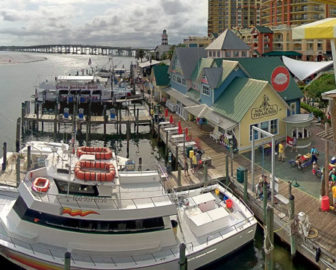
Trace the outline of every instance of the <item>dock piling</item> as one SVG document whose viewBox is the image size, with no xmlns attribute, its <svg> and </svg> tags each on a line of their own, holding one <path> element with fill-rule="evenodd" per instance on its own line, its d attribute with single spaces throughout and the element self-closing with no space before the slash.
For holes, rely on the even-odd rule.
<svg viewBox="0 0 336 270">
<path fill-rule="evenodd" d="M 184 243 L 181 243 L 179 247 L 180 256 L 179 261 L 179 269 L 182 270 L 187 270 L 187 259 L 185 255 L 185 251 L 186 247 Z"/>
<path fill-rule="evenodd" d="M 129 149 L 130 133 L 130 122 L 128 121 L 126 125 L 126 129 L 127 145 L 127 153 L 126 155 L 128 159 L 129 157 Z"/>
<path fill-rule="evenodd" d="M 178 185 L 179 187 L 182 186 L 181 179 L 181 167 L 178 163 Z"/>
<path fill-rule="evenodd" d="M 18 187 L 20 183 L 20 159 L 19 155 L 17 155 L 16 160 L 16 187 Z"/>
<path fill-rule="evenodd" d="M 142 157 L 139 157 L 139 160 L 138 171 L 142 171 Z"/>
<path fill-rule="evenodd" d="M 137 108 L 136 124 L 137 129 L 136 132 L 138 135 L 139 133 L 139 108 Z"/>
<path fill-rule="evenodd" d="M 274 268 L 273 254 L 274 244 L 274 211 L 273 207 L 269 206 L 267 208 L 266 222 L 266 226 L 263 233 L 267 235 L 264 237 L 264 241 L 265 261 L 265 269 L 268 270 L 273 270 Z"/>
<path fill-rule="evenodd" d="M 7 144 L 5 141 L 3 144 L 3 158 L 2 167 L 2 171 L 5 171 L 6 170 L 7 162 Z"/>
<path fill-rule="evenodd" d="M 205 162 L 203 166 L 204 168 L 204 183 L 207 183 L 208 179 L 208 167 L 206 163 Z"/>
<path fill-rule="evenodd" d="M 248 191 L 247 193 L 248 186 L 248 182 L 247 169 L 245 169 L 244 178 L 244 193 L 243 198 L 244 196 L 244 201 L 247 202 L 248 200 Z"/>
<path fill-rule="evenodd" d="M 229 159 L 228 155 L 226 155 L 225 160 L 226 177 L 226 184 L 228 187 L 230 178 L 229 175 Z"/>
<path fill-rule="evenodd" d="M 176 144 L 175 162 L 175 169 L 177 169 L 179 164 L 178 146 Z"/>
<path fill-rule="evenodd" d="M 31 168 L 31 162 L 32 164 L 31 155 L 31 147 L 30 144 L 27 148 L 27 170 L 28 172 Z"/>
<path fill-rule="evenodd" d="M 64 270 L 70 270 L 71 266 L 71 253 L 67 251 L 66 253 L 65 251 L 64 260 Z"/>
<path fill-rule="evenodd" d="M 264 222 L 266 222 L 267 214 L 267 202 L 268 198 L 267 189 L 267 185 L 264 181 L 262 182 L 263 186 L 263 206 L 264 216 L 263 216 L 264 218 Z"/>
<path fill-rule="evenodd" d="M 20 131 L 20 127 L 21 119 L 19 118 L 17 119 L 16 132 L 16 152 L 19 152 L 20 150 L 20 137 L 21 139 Z"/>
<path fill-rule="evenodd" d="M 166 131 L 165 146 L 165 158 L 167 162 L 168 160 L 168 136 L 169 138 L 168 134 L 169 135 L 168 131 Z"/>
</svg>

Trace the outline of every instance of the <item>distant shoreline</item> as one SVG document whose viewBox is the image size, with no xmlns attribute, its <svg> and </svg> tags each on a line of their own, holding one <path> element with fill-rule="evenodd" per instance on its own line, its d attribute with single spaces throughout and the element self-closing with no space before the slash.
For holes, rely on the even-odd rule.
<svg viewBox="0 0 336 270">
<path fill-rule="evenodd" d="M 1 54 L 0 52 L 0 63 L 1 65 L 10 64 L 19 64 L 37 62 L 41 61 L 45 61 L 49 58 L 46 57 L 34 56 L 26 54 L 27 55 L 21 54 L 9 54 L 11 53 Z"/>
</svg>

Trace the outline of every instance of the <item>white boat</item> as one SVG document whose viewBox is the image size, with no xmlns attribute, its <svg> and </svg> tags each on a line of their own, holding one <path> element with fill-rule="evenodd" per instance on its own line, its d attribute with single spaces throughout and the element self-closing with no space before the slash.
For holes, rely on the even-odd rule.
<svg viewBox="0 0 336 270">
<path fill-rule="evenodd" d="M 26 269 L 64 269 L 64 254 L 71 251 L 71 269 L 179 269 L 179 247 L 183 242 L 186 247 L 185 252 L 189 269 L 195 269 L 208 264 L 238 249 L 249 242 L 254 238 L 257 222 L 249 208 L 220 183 L 185 191 L 167 193 L 163 187 L 158 171 L 118 171 L 118 158 L 107 148 L 82 147 L 75 151 L 63 144 L 35 142 L 30 146 L 35 155 L 45 158 L 45 166 L 29 171 L 16 192 L 0 189 L 1 210 L 0 215 L 0 254 Z"/>
<path fill-rule="evenodd" d="M 112 94 L 111 83 L 109 79 L 96 76 L 83 76 L 80 75 L 76 76 L 59 76 L 55 77 L 55 82 L 50 82 L 46 81 L 41 83 L 39 86 L 39 90 L 36 91 L 35 96 L 39 102 L 54 102 L 58 101 L 63 102 L 73 102 L 76 96 L 80 103 L 86 103 L 90 101 L 95 102 L 99 102 L 111 99 Z"/>
</svg>

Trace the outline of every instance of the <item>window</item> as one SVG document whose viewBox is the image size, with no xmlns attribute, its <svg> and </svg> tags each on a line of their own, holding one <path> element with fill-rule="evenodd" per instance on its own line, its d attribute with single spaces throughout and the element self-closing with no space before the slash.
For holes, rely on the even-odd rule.
<svg viewBox="0 0 336 270">
<path fill-rule="evenodd" d="M 217 56 L 219 59 L 220 55 L 220 51 L 217 51 Z"/>
<path fill-rule="evenodd" d="M 254 125 L 250 125 L 250 141 L 252 141 L 252 128 L 253 126 L 258 127 L 258 124 L 252 124 Z M 258 140 L 259 138 L 259 132 L 255 130 L 254 131 L 254 140 Z"/>
<path fill-rule="evenodd" d="M 239 57 L 239 51 L 234 51 L 234 57 Z"/>
<path fill-rule="evenodd" d="M 296 112 L 296 103 L 291 103 L 290 106 L 290 114 L 295 114 Z"/>
<path fill-rule="evenodd" d="M 242 51 L 242 57 L 246 57 L 246 51 Z"/>
<path fill-rule="evenodd" d="M 265 131 L 268 132 L 269 130 L 269 122 L 267 121 L 266 122 L 262 122 L 260 125 L 260 128 Z M 262 133 L 261 134 L 261 138 L 263 138 L 268 137 Z"/>
<path fill-rule="evenodd" d="M 276 120 L 271 120 L 270 127 L 270 133 L 274 134 L 278 134 L 278 119 L 274 119 Z"/>
<path fill-rule="evenodd" d="M 203 96 L 204 95 L 210 96 L 210 88 L 207 86 L 203 85 L 202 92 Z"/>
<path fill-rule="evenodd" d="M 182 81 L 181 78 L 178 76 L 176 78 L 178 83 L 180 83 L 181 85 Z"/>
<path fill-rule="evenodd" d="M 225 56 L 227 57 L 231 57 L 231 51 L 225 51 Z"/>
<path fill-rule="evenodd" d="M 135 220 L 115 221 L 87 220 L 78 219 L 65 216 L 58 216 L 45 213 L 28 208 L 21 195 L 16 201 L 13 207 L 14 210 L 21 219 L 31 222 L 37 223 L 41 225 L 56 228 L 72 231 L 88 232 L 97 233 L 106 233 L 110 234 L 117 233 L 134 233 L 148 231 L 160 230 L 164 228 L 164 223 L 162 217 L 158 217 Z"/>
<path fill-rule="evenodd" d="M 182 84 L 185 85 L 186 83 L 185 79 L 182 79 Z"/>
</svg>

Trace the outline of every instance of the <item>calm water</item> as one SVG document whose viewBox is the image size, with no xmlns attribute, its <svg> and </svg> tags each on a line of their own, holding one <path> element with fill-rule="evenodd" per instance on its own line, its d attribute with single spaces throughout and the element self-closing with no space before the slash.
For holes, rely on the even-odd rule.
<svg viewBox="0 0 336 270">
<path fill-rule="evenodd" d="M 21 102 L 29 99 L 34 92 L 35 87 L 42 81 L 47 79 L 52 80 L 55 76 L 60 75 L 75 74 L 76 71 L 88 68 L 88 59 L 92 58 L 92 66 L 101 66 L 108 65 L 108 57 L 104 56 L 60 55 L 52 55 L 32 54 L 31 57 L 40 56 L 48 57 L 46 61 L 42 61 L 26 63 L 15 63 L 12 60 L 10 64 L 1 64 L 9 61 L 3 61 L 8 57 L 9 53 L 5 52 L 0 52 L 0 79 L 1 84 L 0 99 L 0 144 L 7 141 L 9 150 L 15 150 L 15 138 L 16 120 L 21 114 Z M 262 249 L 263 243 L 263 237 L 262 230 L 258 229 L 254 242 L 248 245 L 238 252 L 223 259 L 208 267 L 208 269 L 237 269 L 241 270 L 258 269 L 263 269 L 264 257 Z M 143 168 L 150 168 L 157 162 L 162 162 L 162 152 L 157 146 L 155 142 L 149 136 L 132 142 L 130 146 L 130 158 L 137 161 L 139 157 L 143 157 Z M 287 270 L 295 270 L 312 269 L 312 265 L 299 256 L 295 260 L 291 260 L 288 247 L 277 241 L 275 252 L 276 269 Z M 120 141 L 118 142 L 108 142 L 106 145 L 117 149 L 119 155 L 126 156 L 126 142 Z M 129 67 L 131 62 L 136 60 L 132 58 L 121 58 L 115 57 L 113 60 L 114 65 Z M 17 53 L 10 53 L 11 59 L 20 59 L 28 56 Z M 6 269 L 16 269 L 15 267 L 4 260 L 0 260 L 1 265 L 7 265 Z M 103 144 L 103 142 L 96 141 L 92 144 Z M 49 139 L 43 137 L 38 139 Z"/>
</svg>

